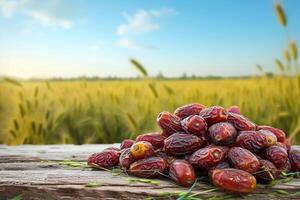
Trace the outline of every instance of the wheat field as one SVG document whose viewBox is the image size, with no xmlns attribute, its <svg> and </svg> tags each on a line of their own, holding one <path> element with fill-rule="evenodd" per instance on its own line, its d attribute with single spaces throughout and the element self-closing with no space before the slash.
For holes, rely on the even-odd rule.
<svg viewBox="0 0 300 200">
<path fill-rule="evenodd" d="M 82 144 L 87 143 L 108 143 L 119 142 L 125 138 L 134 138 L 139 134 L 146 132 L 160 130 L 156 124 L 156 117 L 160 111 L 168 111 L 173 112 L 175 108 L 181 105 L 193 102 L 198 102 L 207 106 L 216 105 L 227 107 L 231 105 L 239 105 L 243 114 L 258 124 L 268 124 L 283 129 L 295 143 L 300 143 L 300 77 L 277 76 L 270 78 L 262 76 L 245 79 L 198 80 L 135 80 L 63 81 L 25 81 L 20 83 L 5 81 L 0 82 L 0 143 L 13 145 L 20 144 L 43 144 L 66 143 Z"/>
</svg>

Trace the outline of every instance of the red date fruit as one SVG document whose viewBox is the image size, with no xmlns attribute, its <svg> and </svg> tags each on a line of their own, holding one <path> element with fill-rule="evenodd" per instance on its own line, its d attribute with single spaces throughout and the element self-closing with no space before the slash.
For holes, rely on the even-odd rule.
<svg viewBox="0 0 300 200">
<path fill-rule="evenodd" d="M 163 131 L 164 135 L 166 135 L 168 136 L 173 134 L 177 132 L 181 132 L 185 131 L 182 128 L 181 123 L 181 119 L 175 115 L 172 114 L 168 112 L 162 112 L 158 115 L 157 120 L 157 122 L 159 126 L 160 126 Z"/>
<path fill-rule="evenodd" d="M 164 150 L 169 154 L 177 156 L 190 154 L 197 150 L 202 146 L 203 142 L 200 138 L 194 135 L 188 134 L 175 133 L 167 138 L 164 142 Z"/>
<path fill-rule="evenodd" d="M 286 149 L 278 145 L 274 145 L 272 146 L 267 148 L 266 150 L 266 154 L 267 160 L 271 161 L 276 167 L 277 169 L 281 171 L 285 171 L 290 169 L 290 165 L 288 157 L 288 154 Z"/>
<path fill-rule="evenodd" d="M 89 166 L 97 168 L 98 167 L 112 167 L 118 165 L 119 159 L 119 152 L 115 150 L 108 149 L 98 153 L 95 153 L 89 156 L 87 160 L 87 163 Z"/>
<path fill-rule="evenodd" d="M 291 165 L 293 171 L 300 171 L 300 146 L 294 145 L 292 147 L 291 145 L 290 155 L 289 153 L 289 158 Z"/>
<path fill-rule="evenodd" d="M 240 108 L 238 106 L 232 105 L 234 106 L 231 106 L 228 108 L 227 109 L 228 112 L 238 114 L 240 115 L 241 113 Z"/>
<path fill-rule="evenodd" d="M 194 115 L 198 115 L 205 107 L 206 106 L 197 103 L 194 103 L 186 105 L 180 107 L 175 110 L 174 114 L 180 118 L 181 119 L 183 119 L 189 116 Z"/>
<path fill-rule="evenodd" d="M 213 170 L 218 169 L 222 169 L 231 168 L 230 164 L 226 161 L 223 161 L 217 164 L 217 165 L 210 168 L 208 174 L 210 178 L 212 178 L 212 174 Z"/>
<path fill-rule="evenodd" d="M 137 161 L 131 164 L 129 169 L 128 172 L 133 175 L 138 177 L 145 178 L 150 178 L 159 176 L 162 173 L 167 169 L 167 163 L 163 158 L 159 157 L 148 157 L 150 158 L 145 158 Z"/>
<path fill-rule="evenodd" d="M 209 107 L 202 110 L 199 115 L 204 118 L 207 124 L 210 125 L 219 122 L 227 121 L 228 113 L 223 107 L 219 106 L 212 106 L 214 107 Z"/>
<path fill-rule="evenodd" d="M 157 132 L 153 133 L 148 133 L 140 135 L 136 138 L 136 142 L 143 141 L 145 141 L 151 143 L 154 148 L 155 149 L 159 149 L 163 148 L 164 144 L 164 140 L 167 138 L 165 136 Z"/>
<path fill-rule="evenodd" d="M 222 122 L 214 124 L 208 129 L 209 136 L 212 143 L 219 145 L 228 145 L 234 142 L 237 135 L 237 131 L 236 130 L 233 126 L 232 124 L 225 122 Z"/>
<path fill-rule="evenodd" d="M 120 146 L 120 149 L 130 148 L 135 142 L 135 141 L 130 139 L 127 139 L 123 140 Z"/>
<path fill-rule="evenodd" d="M 271 162 L 267 160 L 260 159 L 260 169 L 259 171 L 255 173 L 255 175 L 258 181 L 262 183 L 269 183 L 271 181 L 276 179 L 279 174 L 277 169 L 275 165 Z"/>
<path fill-rule="evenodd" d="M 235 145 L 249 150 L 252 152 L 258 153 L 259 152 L 263 149 L 275 144 L 277 141 L 277 140 L 276 136 L 272 133 L 268 131 L 262 131 L 241 131 L 237 137 Z"/>
<path fill-rule="evenodd" d="M 259 170 L 260 166 L 259 160 L 257 159 L 255 155 L 250 152 L 249 150 L 239 147 L 233 147 L 229 149 L 228 154 L 228 159 L 231 164 L 234 168 L 240 169 L 250 173 L 254 173 Z"/>
<path fill-rule="evenodd" d="M 151 143 L 144 141 L 139 141 L 141 142 L 137 142 L 131 146 L 131 154 L 135 160 L 137 160 L 149 157 L 153 155 L 154 153 L 154 149 Z"/>
<path fill-rule="evenodd" d="M 178 184 L 179 185 L 186 187 L 190 187 L 195 182 L 196 176 L 194 169 L 187 161 L 183 160 L 174 160 L 169 167 L 169 174 L 172 180 Z"/>
<path fill-rule="evenodd" d="M 287 137 L 283 143 L 286 147 L 288 152 L 290 152 L 290 150 L 292 145 L 289 139 L 288 140 Z"/>
<path fill-rule="evenodd" d="M 228 122 L 229 122 L 239 131 L 245 131 L 252 130 L 256 130 L 256 124 L 251 121 L 247 118 L 245 116 L 233 113 L 229 113 L 228 116 Z"/>
<path fill-rule="evenodd" d="M 212 179 L 213 185 L 214 185 L 222 190 L 227 193 L 236 194 L 245 194 L 250 193 L 255 190 L 256 186 L 256 180 L 254 176 L 247 172 L 240 170 L 231 168 L 228 168 L 224 169 L 217 169 L 212 172 Z"/>
<path fill-rule="evenodd" d="M 191 163 L 194 167 L 199 168 L 208 168 L 212 167 L 216 165 L 223 160 L 224 160 L 225 157 L 227 152 L 227 149 L 223 147 L 219 146 L 207 146 L 207 147 L 200 149 L 192 154 L 189 159 L 189 163 Z"/>
<path fill-rule="evenodd" d="M 258 126 L 257 129 L 260 130 L 266 130 L 270 131 L 277 137 L 277 141 L 280 142 L 284 142 L 286 138 L 286 134 L 280 129 L 269 126 L 262 125 L 264 126 Z"/>
<path fill-rule="evenodd" d="M 121 168 L 126 169 L 128 169 L 130 166 L 134 161 L 133 156 L 131 154 L 131 149 L 129 148 L 127 148 L 123 150 L 119 158 L 119 166 L 120 164 Z"/>
<path fill-rule="evenodd" d="M 185 132 L 199 136 L 199 137 L 204 136 L 207 130 L 207 125 L 205 121 L 201 116 L 197 115 L 192 115 L 188 117 L 181 121 L 182 127 L 183 128 Z"/>
</svg>

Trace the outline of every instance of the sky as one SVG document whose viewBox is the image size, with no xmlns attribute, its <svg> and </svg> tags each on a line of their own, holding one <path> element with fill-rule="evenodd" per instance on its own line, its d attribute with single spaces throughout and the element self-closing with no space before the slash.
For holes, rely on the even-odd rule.
<svg viewBox="0 0 300 200">
<path fill-rule="evenodd" d="M 71 1 L 65 0 L 0 0 L 0 75 L 25 78 L 75 77 L 80 76 L 113 76 L 128 77 L 137 76 L 138 73 L 129 62 L 129 58 L 135 58 L 144 65 L 151 76 L 160 73 L 166 76 L 180 76 L 184 73 L 191 75 L 205 76 L 209 75 L 226 76 L 252 75 L 257 73 L 256 64 L 260 64 L 267 71 L 275 71 L 275 58 L 283 59 L 283 49 L 287 48 L 286 33 L 278 23 L 271 0 L 191 0 L 187 1 L 177 0 L 130 0 L 116 0 L 112 1 L 96 0 L 75 0 Z M 295 41 L 300 42 L 300 0 L 284 0 L 283 4 L 288 20 L 288 30 Z"/>
</svg>

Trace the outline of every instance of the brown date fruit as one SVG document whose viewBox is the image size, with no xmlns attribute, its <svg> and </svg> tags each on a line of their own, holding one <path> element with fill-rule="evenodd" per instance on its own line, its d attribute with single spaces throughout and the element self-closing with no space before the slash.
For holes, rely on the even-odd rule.
<svg viewBox="0 0 300 200">
<path fill-rule="evenodd" d="M 272 133 L 268 131 L 264 131 L 262 130 L 260 131 L 240 131 L 238 136 L 236 139 L 235 145 L 249 150 L 252 152 L 258 153 L 259 152 L 263 149 L 273 145 L 277 142 L 277 140 L 276 136 Z"/>
<path fill-rule="evenodd" d="M 271 162 L 267 160 L 260 159 L 260 169 L 259 171 L 255 173 L 255 177 L 257 178 L 258 182 L 264 183 L 268 183 L 273 180 L 275 180 L 278 176 L 279 174 L 277 169 L 275 165 Z"/>
<path fill-rule="evenodd" d="M 241 113 L 240 108 L 238 106 L 234 105 L 232 107 L 231 105 L 228 109 L 227 107 L 227 111 L 232 113 L 239 114 L 240 116 Z"/>
<path fill-rule="evenodd" d="M 237 131 L 236 130 L 233 126 L 232 124 L 225 122 L 218 122 L 220 123 L 213 124 L 213 125 L 209 127 L 208 132 L 210 139 L 211 142 L 218 145 L 228 145 L 234 142 L 237 135 Z"/>
<path fill-rule="evenodd" d="M 287 150 L 283 147 L 282 147 L 277 144 L 267 148 L 265 152 L 266 152 L 266 156 L 267 160 L 271 161 L 276 167 L 278 170 L 283 171 L 289 170 L 291 167 L 288 156 Z"/>
<path fill-rule="evenodd" d="M 128 139 L 124 139 L 121 144 L 120 147 L 120 149 L 130 148 L 135 142 L 134 140 Z"/>
<path fill-rule="evenodd" d="M 160 157 L 164 159 L 167 163 L 169 165 L 177 158 L 169 154 L 161 149 L 159 149 L 155 151 L 155 155 L 156 157 Z"/>
<path fill-rule="evenodd" d="M 194 167 L 199 168 L 208 168 L 212 167 L 216 165 L 220 162 L 223 161 L 226 156 L 227 150 L 228 149 L 220 146 L 207 146 L 207 147 L 200 149 L 195 152 L 190 156 L 189 161 Z"/>
<path fill-rule="evenodd" d="M 243 170 L 250 173 L 254 173 L 259 170 L 260 166 L 260 165 L 259 161 L 255 155 L 248 150 L 240 147 L 233 147 L 229 149 L 228 154 L 228 159 L 231 165 L 235 168 Z"/>
<path fill-rule="evenodd" d="M 103 151 L 98 153 L 95 153 L 89 156 L 87 160 L 87 163 L 89 166 L 97 168 L 98 167 L 105 167 L 103 168 L 109 167 L 107 168 L 112 167 L 118 165 L 119 161 L 119 152 L 115 150 L 109 149 L 107 149 Z"/>
<path fill-rule="evenodd" d="M 188 161 L 176 159 L 178 160 L 174 160 L 169 167 L 169 174 L 172 180 L 177 183 L 177 184 L 185 187 L 189 187 L 192 186 L 195 181 L 196 177 L 196 175 L 194 169 L 191 164 L 190 164 L 187 162 Z"/>
<path fill-rule="evenodd" d="M 212 175 L 212 181 L 213 185 L 214 185 L 223 191 L 227 193 L 234 194 L 245 194 L 250 193 L 255 190 L 256 186 L 256 181 L 255 177 L 251 174 L 245 171 L 237 169 L 229 168 L 225 168 L 227 169 L 217 169 L 213 170 Z"/>
<path fill-rule="evenodd" d="M 245 116 L 233 113 L 229 113 L 228 116 L 228 122 L 232 124 L 238 131 L 245 131 L 252 130 L 256 130 L 256 124 L 251 121 L 247 118 Z"/>
<path fill-rule="evenodd" d="M 168 112 L 162 112 L 158 115 L 157 120 L 157 122 L 159 126 L 160 126 L 163 131 L 164 135 L 166 135 L 168 136 L 173 134 L 177 132 L 182 132 L 184 131 L 181 125 L 181 120 L 179 117 Z"/>
<path fill-rule="evenodd" d="M 138 177 L 145 178 L 149 178 L 156 177 L 163 173 L 167 168 L 168 167 L 167 163 L 163 158 L 159 157 L 148 157 L 150 158 L 145 158 L 137 161 L 131 164 L 129 169 L 128 172 L 133 175 Z"/>
<path fill-rule="evenodd" d="M 207 130 L 207 125 L 205 121 L 201 116 L 197 115 L 192 115 L 186 118 L 181 121 L 182 127 L 183 128 L 185 132 L 199 136 L 199 137 L 204 136 Z"/>
<path fill-rule="evenodd" d="M 198 103 L 191 103 L 193 104 L 188 104 L 180 107 L 175 110 L 174 114 L 180 118 L 181 119 L 183 119 L 189 116 L 194 115 L 198 115 L 205 107 L 205 106 Z"/>
<path fill-rule="evenodd" d="M 154 132 L 156 133 L 148 133 L 137 136 L 136 141 L 137 142 L 141 141 L 145 141 L 151 143 L 154 148 L 155 149 L 159 149 L 163 148 L 164 144 L 164 141 L 166 138 L 167 137 L 158 132 Z"/>
<path fill-rule="evenodd" d="M 120 155 L 119 160 L 119 166 L 120 164 L 121 168 L 126 169 L 128 169 L 130 166 L 134 161 L 133 156 L 131 154 L 131 149 L 129 148 L 125 148 L 127 149 L 124 149 Z"/>
<path fill-rule="evenodd" d="M 137 160 L 152 156 L 154 153 L 154 148 L 151 143 L 144 141 L 134 143 L 131 147 L 131 154 L 135 160 Z"/>
<path fill-rule="evenodd" d="M 197 150 L 202 146 L 203 142 L 200 138 L 194 135 L 189 134 L 175 133 L 167 138 L 164 142 L 164 150 L 168 153 L 172 155 L 178 156 L 190 154 Z"/>
<path fill-rule="evenodd" d="M 223 107 L 219 106 L 214 106 L 212 107 L 208 107 L 202 110 L 199 114 L 200 116 L 204 118 L 207 124 L 210 125 L 219 122 L 227 121 L 228 113 Z"/>
<path fill-rule="evenodd" d="M 257 129 L 258 130 L 267 130 L 272 132 L 277 138 L 278 143 L 279 142 L 283 142 L 282 143 L 284 142 L 286 138 L 286 134 L 280 129 L 269 126 L 263 125 L 262 126 L 258 126 Z"/>
<path fill-rule="evenodd" d="M 294 146 L 291 146 L 289 157 L 290 163 L 291 163 L 291 167 L 293 171 L 300 171 L 300 146 L 296 145 L 292 145 Z"/>
</svg>

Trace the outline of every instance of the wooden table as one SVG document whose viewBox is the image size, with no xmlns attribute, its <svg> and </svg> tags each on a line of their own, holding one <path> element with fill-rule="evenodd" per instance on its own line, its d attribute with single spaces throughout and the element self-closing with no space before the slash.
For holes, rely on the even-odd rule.
<svg viewBox="0 0 300 200">
<path fill-rule="evenodd" d="M 100 151 L 109 146 L 118 146 L 117 143 L 112 145 L 30 145 L 12 146 L 0 145 L 0 200 L 4 199 L 8 199 L 19 196 L 23 199 L 143 199 L 147 197 L 154 197 L 154 199 L 176 199 L 176 197 L 164 196 L 167 192 L 172 193 L 180 191 L 185 191 L 188 189 L 180 187 L 166 179 L 158 179 L 159 183 L 158 185 L 136 182 L 132 183 L 127 179 L 132 178 L 124 174 L 116 176 L 108 171 L 93 170 L 89 168 L 69 166 L 65 165 L 66 160 L 85 161 L 89 154 Z M 243 198 L 250 199 L 300 199 L 300 196 L 291 195 L 300 191 L 300 181 L 295 178 L 292 182 L 278 184 L 267 190 L 264 185 L 259 185 L 254 193 Z M 212 187 L 211 185 L 200 182 L 192 192 L 202 192 Z M 204 199 L 226 195 L 218 191 L 215 191 L 200 195 Z M 86 187 L 93 182 L 97 182 L 97 187 Z M 284 193 L 277 190 L 282 190 L 287 191 L 289 195 L 278 193 Z M 234 199 L 239 199 L 242 197 L 234 197 Z"/>
</svg>

